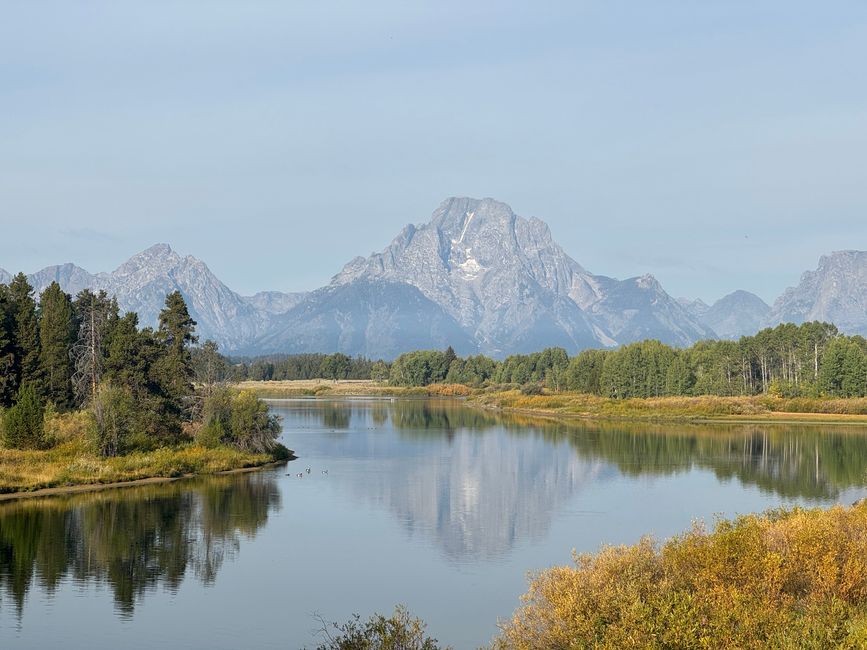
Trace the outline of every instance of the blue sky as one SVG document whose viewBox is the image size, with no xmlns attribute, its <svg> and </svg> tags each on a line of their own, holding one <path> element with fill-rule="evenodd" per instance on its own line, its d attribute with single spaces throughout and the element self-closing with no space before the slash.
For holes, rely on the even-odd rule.
<svg viewBox="0 0 867 650">
<path fill-rule="evenodd" d="M 0 266 L 14 272 L 72 260 L 92 271 L 110 270 L 137 251 L 162 240 L 202 259 L 231 287 L 245 294 L 262 289 L 300 290 L 320 287 L 352 257 L 382 249 L 405 223 L 426 221 L 441 200 L 450 195 L 490 196 L 509 203 L 518 214 L 543 218 L 567 252 L 592 272 L 623 278 L 651 271 L 672 294 L 714 299 L 742 287 L 771 300 L 829 250 L 867 247 L 867 3 L 859 2 L 510 2 L 148 1 L 4 1 L 0 26 Z"/>
</svg>

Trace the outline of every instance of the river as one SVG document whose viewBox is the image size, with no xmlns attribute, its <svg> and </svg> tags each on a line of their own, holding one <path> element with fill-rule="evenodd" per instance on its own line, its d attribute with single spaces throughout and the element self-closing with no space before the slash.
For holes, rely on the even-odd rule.
<svg viewBox="0 0 867 650">
<path fill-rule="evenodd" d="M 496 632 L 496 620 L 510 616 L 526 587 L 526 572 L 570 561 L 572 551 L 594 551 L 602 544 L 633 543 L 647 533 L 663 539 L 688 528 L 694 521 L 796 505 L 821 507 L 867 497 L 867 430 L 846 426 L 706 425 L 557 422 L 483 412 L 449 400 L 347 398 L 275 400 L 270 405 L 283 419 L 282 441 L 300 457 L 286 466 L 250 474 L 192 479 L 171 483 L 0 504 L 0 649 L 93 648 L 316 648 L 317 614 L 330 621 L 345 621 L 354 613 L 389 612 L 400 602 L 428 622 L 430 634 L 460 650 L 485 645 Z"/>
</svg>

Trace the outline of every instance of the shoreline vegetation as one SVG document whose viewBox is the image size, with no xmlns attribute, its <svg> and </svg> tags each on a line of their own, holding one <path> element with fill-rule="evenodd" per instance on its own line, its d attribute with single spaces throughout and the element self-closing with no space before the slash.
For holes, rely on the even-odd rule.
<svg viewBox="0 0 867 650">
<path fill-rule="evenodd" d="M 264 399 L 319 397 L 428 397 L 463 398 L 468 405 L 485 409 L 549 418 L 712 423 L 848 424 L 867 425 L 867 398 L 788 398 L 770 395 L 669 397 L 617 399 L 570 391 L 559 391 L 543 388 L 529 390 L 506 386 L 500 387 L 475 388 L 461 384 L 433 384 L 417 387 L 392 386 L 387 383 L 368 380 L 321 380 L 246 381 L 235 384 L 238 389 L 251 391 Z"/>
<path fill-rule="evenodd" d="M 96 451 L 92 442 L 92 421 L 89 412 L 78 411 L 64 414 L 49 414 L 46 418 L 46 430 L 51 443 L 46 449 L 0 449 L 0 501 L 38 496 L 130 486 L 144 482 L 162 482 L 197 476 L 256 470 L 294 458 L 293 452 L 280 445 L 266 452 L 244 451 L 224 445 L 210 448 L 196 442 L 194 437 L 176 445 L 129 451 L 123 455 L 103 456 Z"/>
<path fill-rule="evenodd" d="M 197 346 L 196 326 L 179 291 L 168 294 L 156 328 L 140 328 L 137 313 L 121 314 L 117 302 L 102 292 L 81 291 L 73 300 L 55 281 L 36 299 L 25 275 L 19 273 L 8 285 L 0 283 L 0 493 L 8 496 L 43 490 L 61 491 L 78 485 L 105 486 L 144 480 L 211 474 L 256 467 L 291 458 L 293 453 L 277 442 L 281 428 L 278 419 L 253 392 L 233 390 L 226 385 L 227 365 L 213 340 Z"/>
</svg>

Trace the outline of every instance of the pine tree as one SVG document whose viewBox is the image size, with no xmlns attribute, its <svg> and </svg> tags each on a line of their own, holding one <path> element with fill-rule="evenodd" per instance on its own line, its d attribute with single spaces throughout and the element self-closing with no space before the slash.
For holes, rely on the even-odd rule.
<svg viewBox="0 0 867 650">
<path fill-rule="evenodd" d="M 14 319 L 9 297 L 9 291 L 6 285 L 0 284 L 0 407 L 10 406 L 13 402 L 17 387 L 17 379 L 14 371 L 15 359 L 14 340 L 13 336 L 14 326 Z"/>
<path fill-rule="evenodd" d="M 74 314 L 70 297 L 64 293 L 57 282 L 53 282 L 42 294 L 40 300 L 40 323 L 39 332 L 44 393 L 47 399 L 62 409 L 71 407 L 73 403 L 72 379 L 73 369 L 71 353 L 76 331 Z"/>
<path fill-rule="evenodd" d="M 40 361 L 39 327 L 38 323 L 36 303 L 33 297 L 34 290 L 23 273 L 18 273 L 9 285 L 10 298 L 14 309 L 15 326 L 14 333 L 16 357 L 16 369 L 18 376 L 18 384 L 32 383 L 38 390 L 42 377 L 42 369 Z"/>
<path fill-rule="evenodd" d="M 166 417 L 181 416 L 191 405 L 190 398 L 193 392 L 192 381 L 194 377 L 190 346 L 198 340 L 194 333 L 196 323 L 191 317 L 181 293 L 176 291 L 167 296 L 164 308 L 159 315 L 159 327 L 156 333 L 156 339 L 161 347 L 161 353 L 151 369 L 151 376 L 159 385 L 167 400 L 166 405 Z"/>
<path fill-rule="evenodd" d="M 6 447 L 20 449 L 41 449 L 46 447 L 46 441 L 44 427 L 44 406 L 32 384 L 24 384 L 18 394 L 15 404 L 8 410 L 3 420 L 3 442 Z"/>
</svg>

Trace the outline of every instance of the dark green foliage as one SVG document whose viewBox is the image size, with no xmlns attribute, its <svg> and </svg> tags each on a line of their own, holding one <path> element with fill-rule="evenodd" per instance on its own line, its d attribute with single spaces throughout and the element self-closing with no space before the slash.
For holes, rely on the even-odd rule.
<svg viewBox="0 0 867 650">
<path fill-rule="evenodd" d="M 540 352 L 527 355 L 513 355 L 506 358 L 498 367 L 494 375 L 494 381 L 501 383 L 523 384 L 535 382 L 547 382 L 553 389 L 564 383 L 563 374 L 568 366 L 569 361 L 567 352 L 561 348 L 549 348 Z"/>
<path fill-rule="evenodd" d="M 163 349 L 154 364 L 152 371 L 163 388 L 167 397 L 171 402 L 171 407 L 180 413 L 185 408 L 185 402 L 192 394 L 193 369 L 190 345 L 196 342 L 197 338 L 194 334 L 196 323 L 190 316 L 186 305 L 180 292 L 176 291 L 166 296 L 165 307 L 159 315 L 159 326 L 155 336 Z"/>
<path fill-rule="evenodd" d="M 2 422 L 2 433 L 4 446 L 17 449 L 42 449 L 48 446 L 45 434 L 44 423 L 44 405 L 38 394 L 34 385 L 28 383 L 23 385 L 19 391 L 15 404 L 5 412 Z"/>
<path fill-rule="evenodd" d="M 36 303 L 33 297 L 33 289 L 23 273 L 18 273 L 9 285 L 10 302 L 14 311 L 14 329 L 16 364 L 16 370 L 18 385 L 29 383 L 38 388 L 40 384 L 42 373 L 40 358 L 39 330 Z"/>
<path fill-rule="evenodd" d="M 128 313 L 118 320 L 111 330 L 106 346 L 107 353 L 103 374 L 104 380 L 129 389 L 133 397 L 134 411 L 132 418 L 132 427 L 141 439 L 135 444 L 143 446 L 177 442 L 181 433 L 184 414 L 184 399 L 191 394 L 192 386 L 187 382 L 182 384 L 189 387 L 189 392 L 179 396 L 173 392 L 181 382 L 175 382 L 167 370 L 174 366 L 174 362 L 165 362 L 165 357 L 169 352 L 168 348 L 149 327 L 138 331 L 138 319 L 135 313 Z M 181 369 L 186 377 L 188 371 Z"/>
<path fill-rule="evenodd" d="M 445 382 L 449 368 L 446 353 L 438 351 L 419 351 L 404 354 L 398 357 L 392 365 L 388 383 L 397 386 L 422 386 Z"/>
<path fill-rule="evenodd" d="M 15 363 L 14 314 L 7 285 L 0 284 L 0 407 L 12 405 L 17 389 L 17 379 L 15 371 Z"/>
<path fill-rule="evenodd" d="M 382 361 L 374 362 L 363 357 L 350 358 L 340 353 L 330 355 L 319 354 L 274 355 L 250 359 L 242 359 L 233 367 L 231 375 L 234 380 L 250 379 L 255 381 L 288 380 L 301 380 L 333 378 L 335 366 L 339 368 L 337 379 L 373 379 L 373 369 L 376 364 L 381 377 L 383 364 L 386 368 L 385 378 L 387 378 L 388 364 Z M 341 357 L 340 361 L 336 364 L 331 360 L 335 357 Z M 348 370 L 344 365 L 348 358 Z"/>
<path fill-rule="evenodd" d="M 349 622 L 342 624 L 323 622 L 321 633 L 328 640 L 317 647 L 317 650 L 440 650 L 437 640 L 426 636 L 426 626 L 421 620 L 411 616 L 404 607 L 398 606 L 390 617 L 386 618 L 380 614 L 375 614 L 363 623 L 357 614 Z"/>
<path fill-rule="evenodd" d="M 346 379 L 349 377 L 349 373 L 351 369 L 351 358 L 345 354 L 339 353 L 326 356 L 322 361 L 319 375 L 323 378 L 335 380 Z"/>
<path fill-rule="evenodd" d="M 568 390 L 585 393 L 600 394 L 602 370 L 608 351 L 591 349 L 583 351 L 571 360 L 566 370 L 565 383 Z"/>
<path fill-rule="evenodd" d="M 492 359 L 483 355 L 477 355 L 465 359 L 457 358 L 450 363 L 448 373 L 446 377 L 446 383 L 451 383 L 462 384 L 474 387 L 480 387 L 490 380 L 494 375 L 497 368 L 497 363 Z"/>
<path fill-rule="evenodd" d="M 70 352 L 76 339 L 77 327 L 70 296 L 64 293 L 57 282 L 53 282 L 41 295 L 39 312 L 40 324 L 39 331 L 41 368 L 43 384 L 43 391 L 47 399 L 61 409 L 71 408 L 74 402 L 72 382 L 73 372 L 73 361 Z"/>
</svg>

